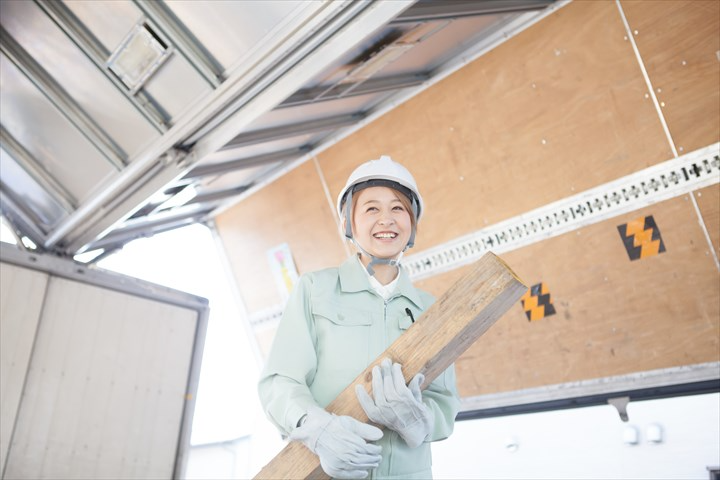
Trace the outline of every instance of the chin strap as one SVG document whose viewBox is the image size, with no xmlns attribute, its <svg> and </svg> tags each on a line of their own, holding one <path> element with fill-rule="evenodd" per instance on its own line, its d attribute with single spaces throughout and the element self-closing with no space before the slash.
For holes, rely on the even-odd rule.
<svg viewBox="0 0 720 480">
<path fill-rule="evenodd" d="M 360 252 L 372 260 L 369 263 L 366 267 L 369 275 L 374 276 L 375 272 L 373 265 L 387 265 L 394 266 L 399 268 L 400 262 L 405 250 L 409 247 L 406 247 L 403 251 L 398 254 L 397 258 L 392 259 L 390 258 L 380 258 L 372 255 L 363 249 L 359 244 L 359 243 L 352 239 L 353 243 Z"/>
</svg>

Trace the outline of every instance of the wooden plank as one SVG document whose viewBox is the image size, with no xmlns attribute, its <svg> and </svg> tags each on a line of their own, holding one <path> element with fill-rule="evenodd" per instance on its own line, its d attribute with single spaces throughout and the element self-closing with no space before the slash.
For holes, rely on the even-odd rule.
<svg viewBox="0 0 720 480">
<path fill-rule="evenodd" d="M 371 390 L 372 367 L 386 357 L 402 364 L 406 382 L 419 372 L 425 375 L 424 388 L 447 368 L 503 315 L 528 289 L 504 262 L 490 252 L 475 263 L 469 273 L 457 282 L 399 338 L 326 407 L 328 411 L 341 415 L 349 415 L 363 422 L 367 422 L 368 418 L 357 401 L 354 386 L 361 383 L 367 390 Z M 312 479 L 327 478 L 319 464 L 319 458 L 298 442 L 292 442 L 256 475 L 255 479 Z"/>
</svg>

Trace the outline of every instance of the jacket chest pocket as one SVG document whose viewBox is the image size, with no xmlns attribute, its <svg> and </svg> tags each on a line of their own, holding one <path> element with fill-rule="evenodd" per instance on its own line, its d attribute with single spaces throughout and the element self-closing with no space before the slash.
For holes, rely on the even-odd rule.
<svg viewBox="0 0 720 480">
<path fill-rule="evenodd" d="M 339 375 L 344 375 L 362 371 L 367 363 L 367 359 L 372 335 L 375 314 L 357 309 L 328 304 L 313 305 L 313 314 L 317 336 L 317 344 L 318 366 L 320 370 L 331 371 Z"/>
</svg>

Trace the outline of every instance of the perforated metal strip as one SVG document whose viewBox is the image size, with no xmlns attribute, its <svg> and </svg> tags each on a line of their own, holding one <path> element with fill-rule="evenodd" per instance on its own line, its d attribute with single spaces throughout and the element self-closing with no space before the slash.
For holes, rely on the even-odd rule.
<svg viewBox="0 0 720 480">
<path fill-rule="evenodd" d="M 413 280 L 421 279 L 471 263 L 489 250 L 497 254 L 512 250 L 671 198 L 720 182 L 720 142 L 695 151 L 584 192 L 512 218 L 470 234 L 414 255 L 406 256 L 403 263 Z"/>
</svg>

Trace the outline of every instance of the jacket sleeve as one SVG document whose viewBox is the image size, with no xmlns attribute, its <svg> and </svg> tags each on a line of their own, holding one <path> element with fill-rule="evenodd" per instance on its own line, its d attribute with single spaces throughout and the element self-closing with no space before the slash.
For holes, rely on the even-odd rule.
<svg viewBox="0 0 720 480">
<path fill-rule="evenodd" d="M 310 405 L 317 405 L 308 387 L 313 381 L 317 366 L 317 359 L 315 347 L 315 335 L 310 307 L 310 295 L 313 279 L 308 275 L 303 275 L 291 294 L 284 311 L 265 366 L 259 380 L 258 390 L 261 403 L 267 416 L 279 429 L 284 435 L 289 435 Z"/>
<path fill-rule="evenodd" d="M 460 407 L 460 403 L 459 396 L 456 389 L 456 382 L 454 365 L 452 365 L 435 379 L 422 394 L 424 404 L 430 408 L 434 416 L 434 425 L 433 430 L 428 438 L 428 441 L 436 441 L 448 438 L 453 431 L 455 419 Z"/>
</svg>

